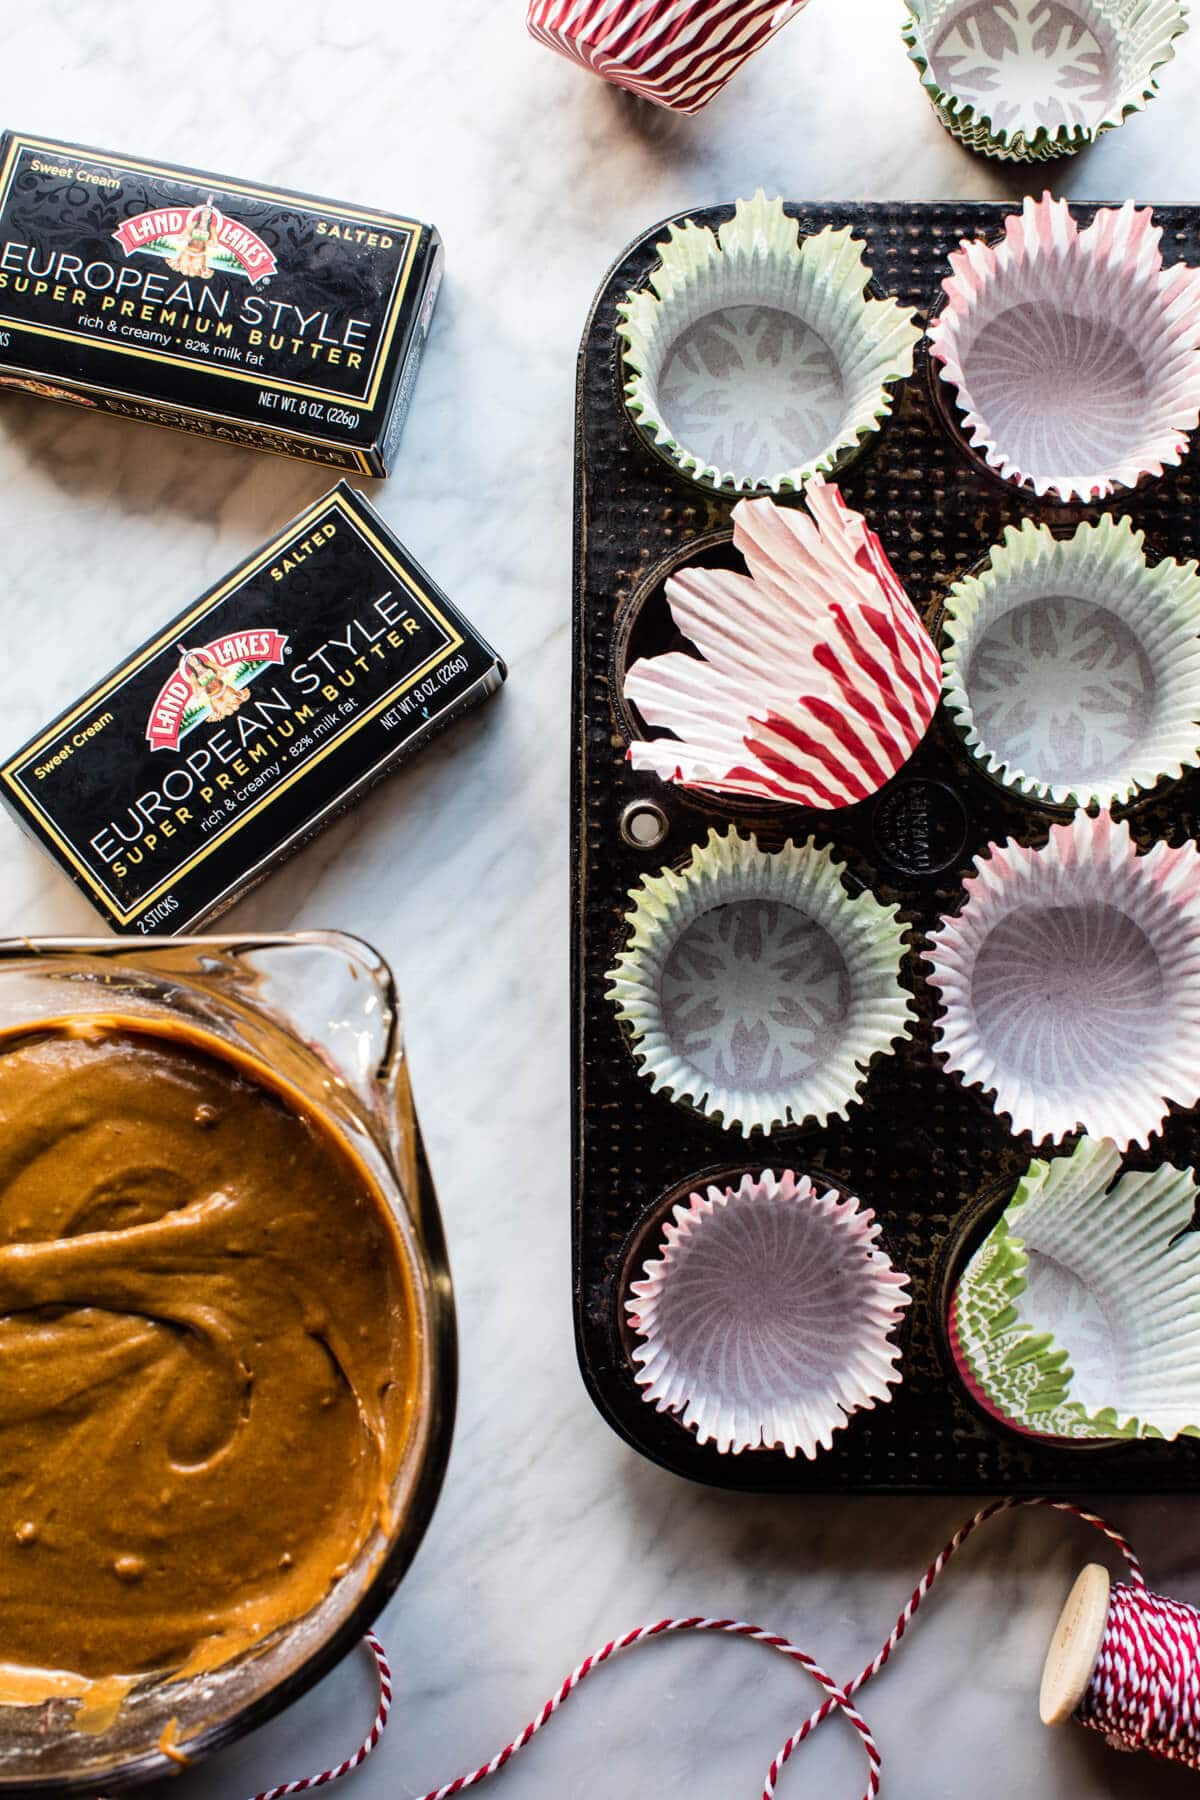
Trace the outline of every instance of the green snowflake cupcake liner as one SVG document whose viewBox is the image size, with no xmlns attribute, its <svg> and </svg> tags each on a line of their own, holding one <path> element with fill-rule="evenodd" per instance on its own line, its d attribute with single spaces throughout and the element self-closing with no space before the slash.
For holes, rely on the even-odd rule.
<svg viewBox="0 0 1200 1800">
<path fill-rule="evenodd" d="M 905 946 L 897 914 L 866 891 L 850 895 L 832 852 L 809 841 L 788 842 L 774 854 L 760 850 L 755 837 L 713 831 L 683 867 L 646 876 L 631 892 L 627 944 L 606 977 L 608 995 L 628 1034 L 641 1073 L 651 1086 L 742 1135 L 843 1116 L 861 1093 L 872 1059 L 890 1051 L 911 1027 L 912 1002 L 899 981 Z"/>
<path fill-rule="evenodd" d="M 1063 537 L 1029 520 L 1009 527 L 981 570 L 958 581 L 949 591 L 943 618 L 943 696 L 973 758 L 984 771 L 1022 798 L 1064 806 L 1107 807 L 1123 802 L 1200 762 L 1200 575 L 1195 562 L 1147 561 L 1143 535 L 1128 519 L 1106 516 Z"/>
<path fill-rule="evenodd" d="M 753 200 L 737 200 L 734 217 L 715 231 L 690 221 L 671 225 L 647 284 L 628 295 L 618 308 L 627 411 L 644 440 L 682 474 L 712 490 L 737 493 L 798 491 L 814 476 L 841 468 L 892 410 L 894 385 L 912 373 L 914 348 L 921 335 L 911 313 L 895 300 L 868 297 L 872 276 L 862 243 L 844 226 L 804 236 L 779 199 L 767 199 L 761 189 Z"/>
<path fill-rule="evenodd" d="M 1157 72 L 1175 56 L 1175 41 L 1187 28 L 1187 9 L 1180 0 L 908 0 L 909 12 L 902 29 L 908 52 L 941 123 L 970 149 L 1000 160 L 1040 162 L 1076 153 L 1144 107 L 1158 92 Z"/>
<path fill-rule="evenodd" d="M 1200 1436 L 1200 1235 L 1190 1229 L 1198 1196 L 1193 1173 L 1170 1166 L 1121 1173 L 1121 1156 L 1111 1141 L 1083 1138 L 1068 1156 L 1032 1163 L 997 1224 L 970 1260 L 956 1288 L 951 1306 L 950 1335 L 956 1362 L 967 1386 L 992 1414 L 1018 1429 L 1040 1436 L 1092 1441 Z"/>
</svg>

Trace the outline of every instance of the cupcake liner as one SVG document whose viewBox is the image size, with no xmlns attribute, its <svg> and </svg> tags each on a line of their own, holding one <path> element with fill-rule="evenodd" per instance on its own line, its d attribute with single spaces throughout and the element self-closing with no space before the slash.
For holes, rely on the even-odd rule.
<svg viewBox="0 0 1200 1800">
<path fill-rule="evenodd" d="M 633 742 L 629 754 L 633 766 L 690 788 L 830 808 L 846 806 L 877 792 L 910 757 L 927 729 L 941 689 L 938 653 L 866 520 L 846 506 L 837 488 L 818 480 L 807 491 L 809 514 L 764 500 L 740 501 L 733 509 L 734 545 L 746 560 L 749 576 L 722 569 L 687 568 L 667 581 L 666 596 L 676 626 L 698 648 L 700 658 L 677 652 L 635 661 L 625 674 L 624 694 L 652 728 L 674 732 L 675 738 Z"/>
<path fill-rule="evenodd" d="M 710 102 L 750 57 L 807 4 L 805 0 L 721 0 L 530 0 L 526 22 L 530 35 L 609 82 L 625 88 L 661 107 L 687 114 L 696 113 Z"/>
<path fill-rule="evenodd" d="M 1198 1194 L 1192 1172 L 1170 1166 L 1120 1174 L 1120 1154 L 1111 1142 L 1084 1138 L 1069 1156 L 1032 1163 L 1000 1221 L 969 1263 L 955 1294 L 956 1346 L 977 1389 L 1002 1417 L 1038 1434 L 1091 1439 L 1200 1435 L 1200 1234 L 1190 1230 Z"/>
<path fill-rule="evenodd" d="M 866 891 L 851 897 L 832 853 L 809 842 L 787 843 L 776 854 L 760 851 L 754 838 L 713 831 L 681 870 L 665 869 L 632 889 L 628 944 L 605 978 L 609 995 L 629 1033 L 641 1073 L 654 1087 L 742 1134 L 843 1115 L 861 1092 L 871 1059 L 890 1050 L 910 1027 L 911 999 L 898 983 L 904 948 L 898 917 Z"/>
<path fill-rule="evenodd" d="M 943 380 L 954 389 L 969 441 L 991 467 L 1008 480 L 1063 501 L 1101 498 L 1181 461 L 1200 413 L 1200 271 L 1180 262 L 1164 270 L 1159 249 L 1161 232 L 1148 208 L 1099 209 L 1092 224 L 1080 231 L 1066 203 L 1046 195 L 1008 218 L 1003 242 L 964 241 L 950 259 L 953 272 L 943 283 L 947 304 L 929 325 L 929 344 Z"/>
<path fill-rule="evenodd" d="M 907 1282 L 879 1247 L 875 1216 L 853 1198 L 817 1188 L 808 1176 L 767 1171 L 758 1178 L 746 1173 L 738 1187 L 712 1187 L 676 1207 L 665 1225 L 658 1260 L 648 1261 L 625 1306 L 640 1341 L 632 1353 L 644 1398 L 726 1454 L 774 1447 L 812 1460 L 854 1413 L 888 1400 L 900 1378 L 893 1332 L 910 1300 Z"/>
<path fill-rule="evenodd" d="M 892 410 L 891 385 L 912 373 L 914 347 L 921 335 L 910 313 L 895 300 L 866 298 L 871 275 L 861 242 L 845 227 L 801 237 L 797 222 L 760 190 L 753 200 L 736 202 L 735 215 L 716 232 L 691 222 L 671 225 L 648 285 L 630 293 L 618 308 L 628 411 L 639 432 L 686 476 L 716 490 L 784 492 L 799 489 L 815 475 L 838 467 Z"/>
<path fill-rule="evenodd" d="M 943 920 L 930 941 L 931 982 L 946 1009 L 937 1027 L 938 1053 L 966 1085 L 984 1088 L 1016 1132 L 1056 1141 L 1078 1129 L 1118 1144 L 1143 1143 L 1161 1126 L 1171 1102 L 1188 1109 L 1200 1101 L 1200 855 L 1191 841 L 1176 849 L 1161 841 L 1139 856 L 1126 823 L 1078 812 L 1070 823 L 1052 828 L 1044 849 L 992 844 L 976 862 L 961 913 Z"/>
<path fill-rule="evenodd" d="M 909 15 L 903 27 L 904 41 L 937 114 L 946 128 L 969 148 L 1002 160 L 1040 161 L 1076 153 L 1144 107 L 1158 92 L 1156 72 L 1174 56 L 1174 41 L 1188 28 L 1182 0 L 916 0 L 908 0 Z"/>
<path fill-rule="evenodd" d="M 1024 797 L 1077 806 L 1112 806 L 1200 761 L 1200 577 L 1196 565 L 1167 559 L 1151 566 L 1144 555 L 1144 535 L 1126 518 L 1103 517 L 1063 538 L 1028 520 L 1007 529 L 983 570 L 954 584 L 945 606 L 943 687 L 947 708 L 957 719 L 972 757 L 991 775 Z"/>
</svg>

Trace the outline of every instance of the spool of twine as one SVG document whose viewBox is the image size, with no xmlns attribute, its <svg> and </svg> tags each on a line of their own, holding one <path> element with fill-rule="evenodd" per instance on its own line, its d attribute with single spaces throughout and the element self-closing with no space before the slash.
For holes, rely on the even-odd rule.
<svg viewBox="0 0 1200 1800">
<path fill-rule="evenodd" d="M 1066 1602 L 1047 1655 L 1040 1693 L 1040 1714 L 1046 1725 L 1060 1725 L 1070 1718 L 1102 1734 L 1111 1747 L 1125 1751 L 1143 1750 L 1161 1759 L 1200 1769 L 1200 1612 L 1190 1606 L 1149 1590 L 1139 1572 L 1129 1584 L 1113 1584 L 1107 1570 L 1093 1563 L 1081 1572 Z"/>
<path fill-rule="evenodd" d="M 984 1523 L 1001 1513 L 1025 1507 L 1047 1507 L 1083 1521 L 1106 1536 L 1127 1563 L 1129 1581 L 1115 1585 L 1104 1568 L 1090 1564 L 1076 1581 L 1056 1628 L 1043 1673 L 1039 1710 L 1045 1723 L 1058 1725 L 1072 1718 L 1123 1751 L 1143 1750 L 1162 1759 L 1200 1769 L 1200 1611 L 1148 1589 L 1138 1558 L 1127 1540 L 1102 1518 L 1069 1503 L 1042 1498 L 993 1501 L 965 1523 L 927 1568 L 877 1655 L 852 1680 L 840 1685 L 813 1657 L 782 1636 L 741 1621 L 700 1617 L 672 1618 L 637 1627 L 592 1653 L 569 1675 L 523 1730 L 484 1765 L 424 1794 L 420 1800 L 449 1800 L 495 1775 L 540 1732 L 580 1684 L 615 1655 L 652 1639 L 683 1632 L 718 1633 L 748 1639 L 785 1656 L 815 1680 L 824 1697 L 773 1757 L 761 1791 L 762 1800 L 773 1800 L 779 1776 L 796 1749 L 834 1713 L 841 1713 L 859 1737 L 869 1766 L 864 1800 L 874 1800 L 881 1790 L 882 1758 L 869 1727 L 854 1703 L 854 1696 L 887 1665 L 921 1606 L 953 1557 Z M 261 1792 L 252 1800 L 277 1800 L 331 1783 L 356 1770 L 377 1745 L 387 1722 L 391 1694 L 389 1669 L 380 1643 L 370 1633 L 366 1641 L 380 1675 L 380 1708 L 374 1724 L 360 1748 L 338 1766 Z"/>
</svg>

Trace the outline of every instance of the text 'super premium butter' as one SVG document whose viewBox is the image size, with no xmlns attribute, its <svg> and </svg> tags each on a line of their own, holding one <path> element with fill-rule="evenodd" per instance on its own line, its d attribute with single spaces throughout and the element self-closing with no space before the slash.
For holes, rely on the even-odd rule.
<svg viewBox="0 0 1200 1800">
<path fill-rule="evenodd" d="M 505 665 L 414 560 L 363 496 L 343 481 L 215 585 L 0 766 L 0 796 L 119 932 L 179 933 L 214 917 L 440 729 L 499 688 Z"/>
<path fill-rule="evenodd" d="M 0 385 L 356 472 L 386 475 L 398 438 L 440 281 L 443 252 L 434 228 L 395 215 L 55 141 L 8 133 L 0 135 Z"/>
</svg>

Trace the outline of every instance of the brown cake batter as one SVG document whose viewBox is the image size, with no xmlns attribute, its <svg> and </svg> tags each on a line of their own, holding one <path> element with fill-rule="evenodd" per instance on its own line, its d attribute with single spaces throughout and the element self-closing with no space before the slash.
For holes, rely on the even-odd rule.
<svg viewBox="0 0 1200 1800">
<path fill-rule="evenodd" d="M 130 1020 L 82 1020 L 0 1041 L 0 1700 L 38 1699 L 54 1692 L 82 1694 L 102 1722 L 139 1671 L 214 1667 L 317 1604 L 387 1512 L 388 1487 L 402 1454 L 414 1400 L 414 1311 L 393 1225 L 367 1173 L 291 1093 L 184 1028 L 147 1030 Z"/>
</svg>

